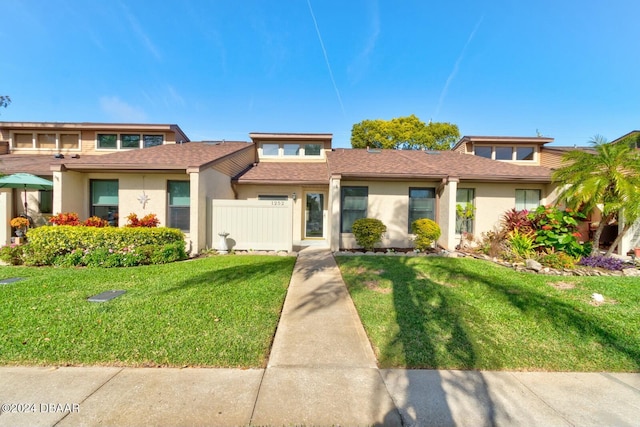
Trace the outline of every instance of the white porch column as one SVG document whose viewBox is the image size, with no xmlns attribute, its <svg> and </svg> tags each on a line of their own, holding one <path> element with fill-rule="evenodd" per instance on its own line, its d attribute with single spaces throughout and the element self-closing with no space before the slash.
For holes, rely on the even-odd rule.
<svg viewBox="0 0 640 427">
<path fill-rule="evenodd" d="M 11 228 L 9 223 L 11 219 L 12 205 L 12 189 L 2 189 L 0 192 L 0 246 L 7 245 L 11 243 Z"/>
<path fill-rule="evenodd" d="M 328 206 L 329 222 L 328 226 L 329 234 L 328 238 L 331 251 L 337 251 L 340 247 L 340 207 L 341 185 L 340 176 L 331 176 L 329 184 Z"/>
</svg>

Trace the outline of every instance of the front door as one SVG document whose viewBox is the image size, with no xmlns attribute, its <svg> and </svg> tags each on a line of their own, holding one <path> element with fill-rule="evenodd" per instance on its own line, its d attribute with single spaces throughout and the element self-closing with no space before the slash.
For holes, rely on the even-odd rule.
<svg viewBox="0 0 640 427">
<path fill-rule="evenodd" d="M 306 193 L 305 224 L 305 238 L 324 238 L 324 193 Z"/>
</svg>

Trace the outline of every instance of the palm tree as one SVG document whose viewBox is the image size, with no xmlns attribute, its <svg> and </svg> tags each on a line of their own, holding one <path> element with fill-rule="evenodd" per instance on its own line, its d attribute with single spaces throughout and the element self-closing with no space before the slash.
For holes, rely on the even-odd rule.
<svg viewBox="0 0 640 427">
<path fill-rule="evenodd" d="M 566 153 L 563 157 L 563 166 L 554 172 L 552 178 L 563 186 L 558 199 L 569 207 L 579 209 L 585 212 L 590 212 L 597 207 L 602 211 L 602 218 L 593 236 L 592 256 L 598 254 L 600 237 L 606 225 L 615 219 L 622 219 L 622 211 L 627 213 L 629 227 L 625 227 L 616 239 L 616 246 L 640 212 L 640 197 L 636 196 L 640 188 L 640 152 L 626 143 L 609 144 L 602 136 L 596 136 L 590 142 L 593 146 L 594 152 L 576 150 Z M 615 246 L 611 246 L 607 254 L 611 253 Z"/>
</svg>

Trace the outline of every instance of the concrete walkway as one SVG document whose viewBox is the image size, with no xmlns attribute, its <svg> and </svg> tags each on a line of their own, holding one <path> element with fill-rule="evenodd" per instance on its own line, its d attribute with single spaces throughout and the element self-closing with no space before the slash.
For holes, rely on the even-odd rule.
<svg viewBox="0 0 640 427">
<path fill-rule="evenodd" d="M 137 426 L 141 425 L 290 426 L 388 426 L 406 425 L 425 426 L 640 426 L 640 374 L 499 372 L 413 370 L 377 370 L 372 350 L 332 256 L 327 250 L 309 249 L 300 252 L 266 370 L 67 367 L 60 368 L 0 367 L 0 426 Z"/>
</svg>

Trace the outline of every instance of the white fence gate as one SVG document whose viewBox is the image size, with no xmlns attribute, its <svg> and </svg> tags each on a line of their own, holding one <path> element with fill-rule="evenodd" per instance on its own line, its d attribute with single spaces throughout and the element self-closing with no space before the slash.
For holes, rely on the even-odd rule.
<svg viewBox="0 0 640 427">
<path fill-rule="evenodd" d="M 293 207 L 290 200 L 224 200 L 216 199 L 210 201 L 210 212 L 211 224 L 210 228 L 212 247 L 217 249 L 220 238 L 219 233 L 225 232 L 229 234 L 227 238 L 229 249 L 242 250 L 278 250 L 291 251 L 293 243 L 292 233 L 293 221 Z"/>
</svg>

